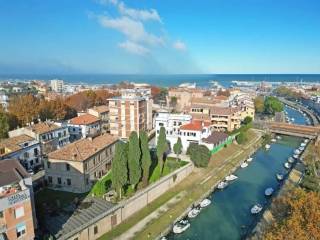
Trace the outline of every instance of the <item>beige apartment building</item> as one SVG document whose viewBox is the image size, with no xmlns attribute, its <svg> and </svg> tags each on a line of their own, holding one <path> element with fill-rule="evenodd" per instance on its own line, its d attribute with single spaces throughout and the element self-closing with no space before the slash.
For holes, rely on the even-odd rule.
<svg viewBox="0 0 320 240">
<path fill-rule="evenodd" d="M 46 173 L 45 178 L 49 188 L 78 193 L 89 192 L 93 184 L 96 180 L 104 176 L 110 169 L 115 149 L 115 145 L 118 140 L 118 138 L 108 134 L 103 134 L 94 138 L 89 138 L 81 139 L 49 154 L 45 166 Z"/>
<path fill-rule="evenodd" d="M 152 101 L 149 97 L 145 95 L 143 96 L 139 94 L 140 89 L 136 90 L 134 89 L 132 90 L 126 90 L 126 92 L 122 92 L 122 96 L 108 99 L 109 105 L 110 133 L 121 138 L 125 139 L 129 137 L 132 131 L 136 131 L 138 133 L 143 130 L 148 132 L 152 130 Z"/>
<path fill-rule="evenodd" d="M 176 109 L 177 111 L 181 111 L 187 107 L 190 107 L 192 101 L 190 101 L 194 98 L 201 98 L 205 95 L 204 94 L 205 91 L 200 89 L 180 88 L 172 88 L 168 90 L 167 102 L 169 105 L 171 100 L 174 96 L 177 100 Z"/>
</svg>

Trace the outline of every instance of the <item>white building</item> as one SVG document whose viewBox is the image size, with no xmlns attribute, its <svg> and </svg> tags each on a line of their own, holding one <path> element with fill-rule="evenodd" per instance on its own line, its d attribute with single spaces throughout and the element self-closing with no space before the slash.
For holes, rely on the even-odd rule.
<svg viewBox="0 0 320 240">
<path fill-rule="evenodd" d="M 35 139 L 29 136 L 22 134 L 24 135 L 17 136 L 10 138 L 4 139 L 0 141 L 0 159 L 18 159 L 23 166 L 28 170 L 32 170 L 36 167 L 41 165 L 42 161 L 41 156 L 40 142 Z"/>
<path fill-rule="evenodd" d="M 0 108 L 1 106 L 4 110 L 8 110 L 7 109 L 9 102 L 9 98 L 7 94 L 3 91 L 0 91 Z"/>
<path fill-rule="evenodd" d="M 88 137 L 93 137 L 99 135 L 101 132 L 101 120 L 97 117 L 93 115 L 89 114 L 83 114 L 69 120 L 68 124 L 70 135 L 70 140 L 72 141 Z"/>
<path fill-rule="evenodd" d="M 64 88 L 64 84 L 63 80 L 55 79 L 53 80 L 52 81 L 51 79 L 50 84 L 52 91 L 57 92 L 61 92 L 59 93 L 63 92 Z"/>
</svg>

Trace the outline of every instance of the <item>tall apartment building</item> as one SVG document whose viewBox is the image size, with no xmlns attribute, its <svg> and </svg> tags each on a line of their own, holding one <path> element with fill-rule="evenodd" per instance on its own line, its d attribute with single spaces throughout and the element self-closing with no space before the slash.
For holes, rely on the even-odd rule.
<svg viewBox="0 0 320 240">
<path fill-rule="evenodd" d="M 11 160 L 6 160 L 0 161 L 0 239 L 5 239 L 14 240 L 19 239 L 32 240 L 35 236 L 34 230 L 36 222 L 32 184 L 31 178 L 17 160 L 9 159 Z"/>
<path fill-rule="evenodd" d="M 63 93 L 64 88 L 64 84 L 63 80 L 55 79 L 53 80 L 52 81 L 51 79 L 50 84 L 52 91 L 61 93 L 62 91 Z"/>
<path fill-rule="evenodd" d="M 113 135 L 117 136 L 121 138 L 128 138 L 132 131 L 136 131 L 138 134 L 140 130 L 148 131 L 152 130 L 152 99 L 145 93 L 143 89 L 131 89 L 122 91 L 122 96 L 108 99 L 109 103 L 110 132 Z"/>
</svg>

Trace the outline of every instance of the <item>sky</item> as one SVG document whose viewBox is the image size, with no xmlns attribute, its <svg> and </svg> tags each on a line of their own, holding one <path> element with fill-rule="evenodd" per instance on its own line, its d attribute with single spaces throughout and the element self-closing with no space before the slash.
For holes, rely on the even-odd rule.
<svg viewBox="0 0 320 240">
<path fill-rule="evenodd" d="M 314 0 L 0 0 L 0 74 L 21 73 L 33 74 L 80 73 L 88 74 L 92 73 L 133 74 L 249 73 L 320 73 L 320 0 Z"/>
</svg>

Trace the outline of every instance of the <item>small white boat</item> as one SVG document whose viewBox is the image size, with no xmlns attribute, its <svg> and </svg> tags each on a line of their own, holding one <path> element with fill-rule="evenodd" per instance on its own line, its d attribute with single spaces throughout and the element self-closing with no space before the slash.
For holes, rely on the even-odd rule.
<svg viewBox="0 0 320 240">
<path fill-rule="evenodd" d="M 190 223 L 186 220 L 182 220 L 180 221 L 173 226 L 173 231 L 175 234 L 179 234 L 183 232 L 189 228 L 190 227 Z"/>
<path fill-rule="evenodd" d="M 188 216 L 190 218 L 194 218 L 200 213 L 201 209 L 202 208 L 196 207 L 198 208 L 193 208 L 193 209 L 189 211 Z"/>
<path fill-rule="evenodd" d="M 206 207 L 211 204 L 211 200 L 210 200 L 206 198 L 207 199 L 202 200 L 200 203 L 200 207 L 202 208 Z"/>
<path fill-rule="evenodd" d="M 240 166 L 241 168 L 245 168 L 249 165 L 248 164 L 247 162 L 243 162 Z"/>
<path fill-rule="evenodd" d="M 245 161 L 250 162 L 254 159 L 251 157 L 250 157 Z"/>
<path fill-rule="evenodd" d="M 309 141 L 309 139 L 305 139 L 304 142 L 304 143 L 308 143 Z"/>
<path fill-rule="evenodd" d="M 281 140 L 282 139 L 281 136 L 277 135 L 276 138 L 276 139 Z"/>
<path fill-rule="evenodd" d="M 291 121 L 294 122 L 296 120 L 293 118 L 291 118 Z"/>
<path fill-rule="evenodd" d="M 301 152 L 305 150 L 305 148 L 303 147 L 299 147 L 299 151 L 301 151 Z"/>
<path fill-rule="evenodd" d="M 298 149 L 297 149 L 293 152 L 298 155 L 302 152 Z"/>
<path fill-rule="evenodd" d="M 251 209 L 251 214 L 256 214 L 260 213 L 263 208 L 262 205 L 258 204 L 255 204 Z"/>
<path fill-rule="evenodd" d="M 292 165 L 290 163 L 286 162 L 285 164 L 284 162 L 284 166 L 286 169 L 290 169 Z"/>
<path fill-rule="evenodd" d="M 273 138 L 272 140 L 271 138 L 271 142 L 274 143 L 276 142 L 276 139 Z"/>
<path fill-rule="evenodd" d="M 268 144 L 266 144 L 265 147 L 266 150 L 270 149 L 271 146 Z"/>
<path fill-rule="evenodd" d="M 273 194 L 274 190 L 274 189 L 270 187 L 271 188 L 267 188 L 265 191 L 265 196 L 271 196 Z"/>
<path fill-rule="evenodd" d="M 237 179 L 238 177 L 236 175 L 230 174 L 232 175 L 228 175 L 225 179 L 227 181 L 232 181 Z"/>
<path fill-rule="evenodd" d="M 301 147 L 305 147 L 306 146 L 306 142 L 305 144 L 304 142 L 300 144 Z"/>
<path fill-rule="evenodd" d="M 293 157 L 293 158 L 298 159 L 299 155 L 298 154 L 294 154 Z"/>
<path fill-rule="evenodd" d="M 289 163 L 294 163 L 294 161 L 295 161 L 293 157 L 289 157 L 288 160 Z"/>
<path fill-rule="evenodd" d="M 284 179 L 284 175 L 282 174 L 276 174 L 276 177 L 278 181 L 282 181 Z"/>
<path fill-rule="evenodd" d="M 221 190 L 222 189 L 226 188 L 228 185 L 228 183 L 224 181 L 220 182 L 217 187 L 217 188 Z"/>
</svg>

